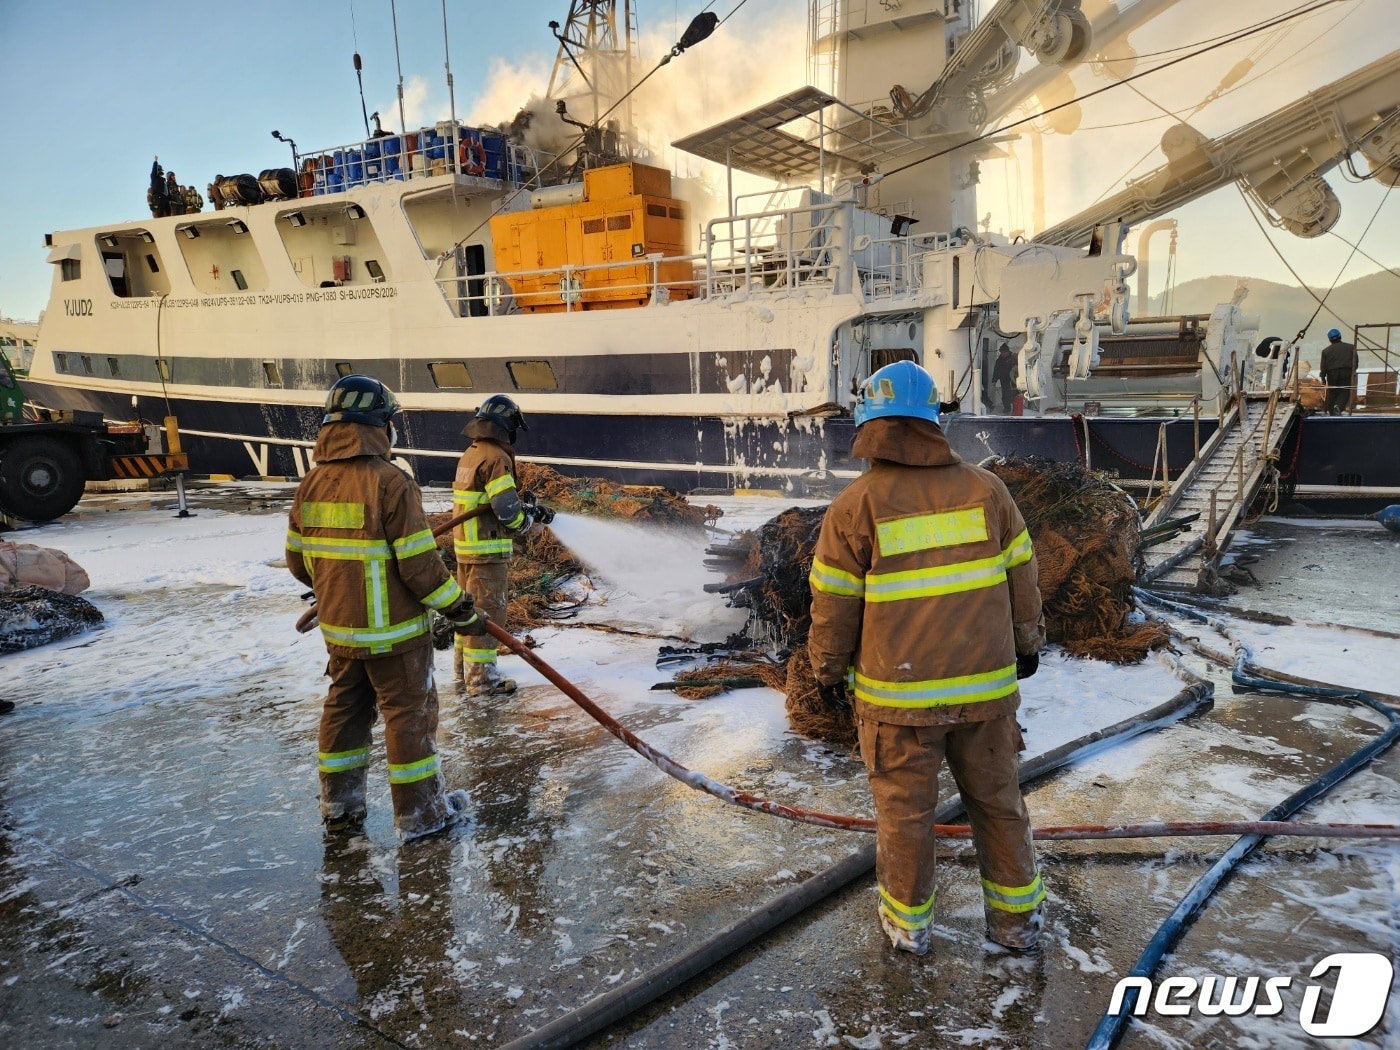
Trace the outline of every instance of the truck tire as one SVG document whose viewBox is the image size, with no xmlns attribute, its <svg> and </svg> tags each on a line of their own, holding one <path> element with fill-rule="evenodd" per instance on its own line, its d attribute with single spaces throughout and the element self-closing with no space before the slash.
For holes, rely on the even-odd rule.
<svg viewBox="0 0 1400 1050">
<path fill-rule="evenodd" d="M 75 506 L 83 494 L 85 478 L 80 458 L 76 450 L 60 439 L 42 436 L 17 438 L 0 452 L 0 508 L 7 514 L 30 521 L 43 522 L 61 517 Z"/>
</svg>

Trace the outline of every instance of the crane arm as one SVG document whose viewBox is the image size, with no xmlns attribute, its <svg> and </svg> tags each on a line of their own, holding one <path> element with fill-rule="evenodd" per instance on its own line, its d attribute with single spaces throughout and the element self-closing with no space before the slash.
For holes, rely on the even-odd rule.
<svg viewBox="0 0 1400 1050">
<path fill-rule="evenodd" d="M 1036 243 L 1070 246 L 1087 245 L 1096 226 L 1114 219 L 1131 225 L 1160 216 L 1231 182 L 1238 182 L 1275 224 L 1301 237 L 1317 237 L 1331 229 L 1340 215 L 1340 203 L 1323 175 L 1359 151 L 1367 161 L 1371 175 L 1388 186 L 1400 181 L 1400 54 L 1398 50 L 1269 115 L 1213 140 L 1183 122 L 1164 134 L 1161 147 L 1168 161 L 1151 173 L 1129 182 L 1122 191 L 1034 237 Z"/>
</svg>

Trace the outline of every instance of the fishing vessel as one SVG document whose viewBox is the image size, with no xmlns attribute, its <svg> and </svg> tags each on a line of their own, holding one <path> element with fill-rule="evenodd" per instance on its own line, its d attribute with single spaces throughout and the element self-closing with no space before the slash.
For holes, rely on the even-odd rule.
<svg viewBox="0 0 1400 1050">
<path fill-rule="evenodd" d="M 672 145 L 726 169 L 727 194 L 712 218 L 669 171 L 643 158 L 627 125 L 606 118 L 626 97 L 635 50 L 610 1 L 573 0 L 560 51 L 583 72 L 592 110 L 561 89 L 543 117 L 580 131 L 564 150 L 541 150 L 519 127 L 473 127 L 454 120 L 297 153 L 292 166 L 214 180 L 210 209 L 47 234 L 54 281 L 26 388 L 45 407 L 97 411 L 112 419 L 178 417 L 194 469 L 212 474 L 297 476 L 307 471 L 326 389 L 342 374 L 368 372 L 396 389 L 405 411 L 398 455 L 422 482 L 449 481 L 468 412 L 490 393 L 510 393 L 531 421 L 524 456 L 565 471 L 682 488 L 753 486 L 817 492 L 850 479 L 851 407 L 861 382 L 881 365 L 910 358 L 938 380 L 953 445 L 970 458 L 1014 452 L 1088 461 L 1148 487 L 1177 479 L 1250 392 L 1292 405 L 1300 380 L 1296 347 L 1264 334 L 1242 298 L 1202 315 L 1135 318 L 1130 282 L 1140 262 L 1125 249 L 1128 231 L 1231 181 L 1292 235 L 1317 236 L 1337 221 L 1338 204 L 1322 175 L 1343 163 L 1391 186 L 1400 179 L 1400 53 L 1393 53 L 1229 134 L 1211 139 L 1181 122 L 1162 138 L 1163 166 L 1093 208 L 1026 239 L 992 234 L 977 222 L 978 164 L 1015 125 L 1006 115 L 1038 97 L 1041 120 L 1065 116 L 1074 100 L 1053 104 L 1054 85 L 1171 6 L 1170 0 L 1145 0 L 1089 18 L 1076 0 L 1005 0 L 982 8 L 952 0 L 812 1 L 807 84 L 705 129 L 688 129 Z M 1307 496 L 1381 506 L 1400 492 L 1400 416 L 1307 417 L 1290 408 L 1270 411 L 1263 470 Z M 1017 358 L 1015 404 L 1000 404 L 991 382 L 1002 345 Z M 778 188 L 758 195 L 734 193 L 734 172 L 762 176 Z M 700 17 L 667 58 L 699 45 L 718 19 Z M 1379 369 L 1395 383 L 1387 347 Z"/>
</svg>

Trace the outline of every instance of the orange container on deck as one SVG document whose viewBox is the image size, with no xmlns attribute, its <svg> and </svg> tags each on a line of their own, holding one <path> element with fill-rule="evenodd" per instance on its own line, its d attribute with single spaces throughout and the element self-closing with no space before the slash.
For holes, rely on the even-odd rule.
<svg viewBox="0 0 1400 1050">
<path fill-rule="evenodd" d="M 613 309 L 645 305 L 650 299 L 653 274 L 675 299 L 693 296 L 691 263 L 648 260 L 646 255 L 685 256 L 688 209 L 685 202 L 672 198 L 670 171 L 633 162 L 584 171 L 584 199 L 577 202 L 499 215 L 491 219 L 495 269 L 508 277 L 518 307 L 528 312 L 552 312 L 570 309 Z M 594 266 L 579 273 L 565 269 Z"/>
</svg>

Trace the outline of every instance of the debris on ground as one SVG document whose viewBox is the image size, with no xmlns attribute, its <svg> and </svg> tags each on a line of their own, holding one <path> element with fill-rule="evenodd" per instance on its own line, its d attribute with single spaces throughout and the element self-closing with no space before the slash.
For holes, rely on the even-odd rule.
<svg viewBox="0 0 1400 1050">
<path fill-rule="evenodd" d="M 103 622 L 104 616 L 92 603 L 80 597 L 37 586 L 28 586 L 0 593 L 0 654 L 22 651 L 81 633 Z"/>
<path fill-rule="evenodd" d="M 1114 484 L 1111 475 L 1037 457 L 1013 457 L 991 462 L 986 466 L 1004 482 L 1023 514 L 1036 551 L 1048 640 L 1072 655 L 1123 664 L 1139 662 L 1151 651 L 1171 643 L 1165 626 L 1133 614 L 1131 590 L 1140 568 L 1139 543 L 1140 515 L 1131 498 Z M 790 723 L 797 732 L 842 746 L 855 743 L 854 718 L 831 711 L 818 697 L 805 646 L 810 626 L 810 593 L 808 577 L 825 507 L 787 509 L 754 532 L 744 533 L 708 550 L 718 564 L 734 564 L 724 588 L 732 605 L 751 610 L 745 634 L 769 643 L 785 665 L 783 688 Z M 732 674 L 755 673 L 753 669 L 738 663 Z"/>
<path fill-rule="evenodd" d="M 76 595 L 90 587 L 90 580 L 85 570 L 62 551 L 38 546 L 34 544 L 0 541 L 0 591 L 8 591 L 31 586 L 39 587 L 69 595 Z"/>
<path fill-rule="evenodd" d="M 679 698 L 691 700 L 702 699 L 717 695 L 732 688 L 747 687 L 754 680 L 770 688 L 783 691 L 787 672 L 783 662 L 767 659 L 728 659 L 678 672 L 675 676 L 676 683 L 694 680 L 697 684 L 690 686 L 669 686 Z"/>
<path fill-rule="evenodd" d="M 682 495 L 666 487 L 624 484 L 603 479 L 568 477 L 542 464 L 518 462 L 517 480 L 522 490 L 531 492 L 552 508 L 577 513 L 642 522 L 701 527 L 718 519 L 722 512 L 718 507 L 693 505 Z"/>
</svg>

